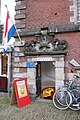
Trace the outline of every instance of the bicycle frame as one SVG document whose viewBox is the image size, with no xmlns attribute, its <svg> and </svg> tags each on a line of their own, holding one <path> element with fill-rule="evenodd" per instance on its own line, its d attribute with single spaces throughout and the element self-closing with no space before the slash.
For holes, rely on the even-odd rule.
<svg viewBox="0 0 80 120">
<path fill-rule="evenodd" d="M 67 89 L 70 93 L 70 91 L 72 88 L 71 89 L 72 84 L 78 80 L 78 78 L 80 78 L 79 76 L 75 75 L 74 74 L 72 81 L 67 85 Z M 76 76 L 76 80 L 75 78 Z"/>
<path fill-rule="evenodd" d="M 67 109 L 68 107 L 72 109 L 73 110 L 80 110 L 80 93 L 79 95 L 80 92 L 77 92 L 80 90 L 74 89 L 74 88 L 76 83 L 77 86 L 76 80 L 77 82 L 77 78 L 80 78 L 78 77 L 77 76 L 75 80 L 75 76 L 73 76 L 73 80 L 68 83 L 70 84 L 67 84 L 61 87 L 54 93 L 53 98 L 53 102 L 55 106 L 56 107 L 61 110 Z M 74 82 L 75 84 L 73 84 Z"/>
<path fill-rule="evenodd" d="M 72 105 L 75 106 L 79 107 L 80 106 L 80 102 L 78 102 L 78 98 L 76 98 L 72 92 L 72 87 L 71 89 L 72 84 L 78 79 L 75 80 L 74 78 L 74 80 L 70 82 L 71 83 L 67 85 L 67 89 L 70 93 L 72 97 L 75 101 L 77 104 Z M 74 77 L 74 76 L 73 75 L 73 77 Z M 80 94 L 80 91 L 79 92 Z M 72 102 L 73 102 L 73 101 L 72 100 Z"/>
</svg>

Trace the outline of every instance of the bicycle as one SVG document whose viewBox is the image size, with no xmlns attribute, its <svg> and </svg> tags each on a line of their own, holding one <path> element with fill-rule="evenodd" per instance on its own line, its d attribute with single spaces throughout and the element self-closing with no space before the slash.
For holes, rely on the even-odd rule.
<svg viewBox="0 0 80 120">
<path fill-rule="evenodd" d="M 67 85 L 60 88 L 54 93 L 53 98 L 53 103 L 55 106 L 57 108 L 61 110 L 63 110 L 69 108 L 73 110 L 80 110 L 80 93 L 78 89 L 76 88 L 78 87 L 73 87 L 78 84 L 76 83 L 79 78 L 79 76 L 75 75 L 73 77 L 73 80 L 68 84 Z"/>
</svg>

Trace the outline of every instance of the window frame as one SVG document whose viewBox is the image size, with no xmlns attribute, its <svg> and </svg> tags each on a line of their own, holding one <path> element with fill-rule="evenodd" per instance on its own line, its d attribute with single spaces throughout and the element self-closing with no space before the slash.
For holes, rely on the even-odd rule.
<svg viewBox="0 0 80 120">
<path fill-rule="evenodd" d="M 6 53 L 5 55 L 1 54 L 1 63 L 2 63 L 1 68 L 1 72 L 2 76 L 3 74 L 7 75 L 8 62 L 8 55 Z"/>
</svg>

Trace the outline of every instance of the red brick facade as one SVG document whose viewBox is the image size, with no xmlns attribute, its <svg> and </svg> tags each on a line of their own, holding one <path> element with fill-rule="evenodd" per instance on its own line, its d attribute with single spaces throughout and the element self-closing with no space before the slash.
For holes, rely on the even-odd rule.
<svg viewBox="0 0 80 120">
<path fill-rule="evenodd" d="M 57 0 L 59 1 L 51 0 L 16 0 L 16 13 L 15 17 L 16 21 L 16 25 L 18 25 L 18 29 L 20 29 L 20 34 L 22 41 L 29 41 L 36 40 L 36 39 L 35 35 L 37 34 L 35 31 L 39 32 L 40 29 L 44 27 L 48 27 L 50 32 L 52 29 L 52 33 L 54 33 L 56 38 L 60 40 L 66 40 L 68 43 L 68 51 L 65 57 L 65 74 L 73 72 L 76 73 L 76 71 L 75 66 L 71 65 L 69 62 L 73 59 L 75 59 L 78 64 L 80 64 L 80 34 L 79 29 L 80 29 L 79 25 L 74 18 L 76 18 L 76 17 L 75 13 L 76 9 L 72 10 L 71 8 L 75 6 L 73 5 L 76 5 L 75 0 Z M 22 56 L 19 60 L 19 62 L 23 62 L 27 61 L 27 58 Z M 27 72 L 27 69 L 23 67 L 24 68 L 19 69 L 19 71 L 20 73 L 25 72 Z M 25 47 L 20 47 L 19 49 L 21 52 L 24 48 Z M 16 42 L 18 39 L 19 38 L 16 38 Z M 14 75 L 13 78 L 15 78 Z M 21 17 L 19 16 L 22 15 Z M 72 18 L 73 15 L 73 20 Z M 22 25 L 21 27 L 19 26 Z M 80 67 L 78 67 L 79 68 L 80 70 Z M 16 68 L 15 66 L 14 68 Z M 17 48 L 17 45 L 16 46 Z"/>
<path fill-rule="evenodd" d="M 71 1 L 67 1 L 67 0 L 66 1 L 60 0 L 57 1 L 53 0 L 29 0 L 31 1 L 27 0 L 23 0 L 22 2 L 21 0 L 21 4 L 26 4 L 26 6 L 27 6 L 25 10 L 21 10 L 21 13 L 26 13 L 26 18 L 25 20 L 21 20 L 21 22 L 25 22 L 26 24 L 26 29 L 32 29 L 44 26 L 52 26 L 56 25 L 69 24 L 70 22 L 70 15 L 73 15 L 73 13 L 69 11 L 69 6 L 71 5 Z"/>
<path fill-rule="evenodd" d="M 16 3 L 20 5 L 23 4 L 27 5 L 26 6 L 26 9 L 22 9 L 18 11 L 20 11 L 20 13 L 25 13 L 26 15 L 25 19 L 21 19 L 20 21 L 21 23 L 25 23 L 26 27 L 22 30 L 29 30 L 39 28 L 46 26 L 51 27 L 55 25 L 61 25 L 59 26 L 63 25 L 72 24 L 74 23 L 70 23 L 70 16 L 74 15 L 72 14 L 74 13 L 69 10 L 69 9 L 72 4 L 73 6 L 73 0 L 64 0 L 66 1 L 60 0 L 57 1 L 53 0 L 17 0 L 17 2 Z M 64 33 L 60 34 L 58 34 L 54 37 L 61 39 L 64 39 L 68 41 L 69 46 L 68 50 L 69 50 L 67 57 L 65 58 L 69 61 L 74 58 L 79 64 L 80 62 L 80 52 L 79 54 L 80 50 L 80 34 L 79 32 L 75 32 L 67 33 L 65 35 L 65 31 L 64 29 Z M 29 38 L 33 40 L 33 38 L 28 37 L 26 38 L 21 38 L 24 39 L 29 40 Z M 18 21 L 19 20 L 16 20 L 16 24 Z M 17 3 L 20 2 L 22 3 Z"/>
</svg>

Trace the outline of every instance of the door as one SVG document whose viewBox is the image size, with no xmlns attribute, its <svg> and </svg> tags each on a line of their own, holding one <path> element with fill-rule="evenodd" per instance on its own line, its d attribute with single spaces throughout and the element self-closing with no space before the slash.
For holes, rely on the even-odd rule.
<svg viewBox="0 0 80 120">
<path fill-rule="evenodd" d="M 36 67 L 36 86 L 37 92 L 35 93 L 39 96 L 41 92 L 41 63 L 39 61 Z"/>
</svg>

